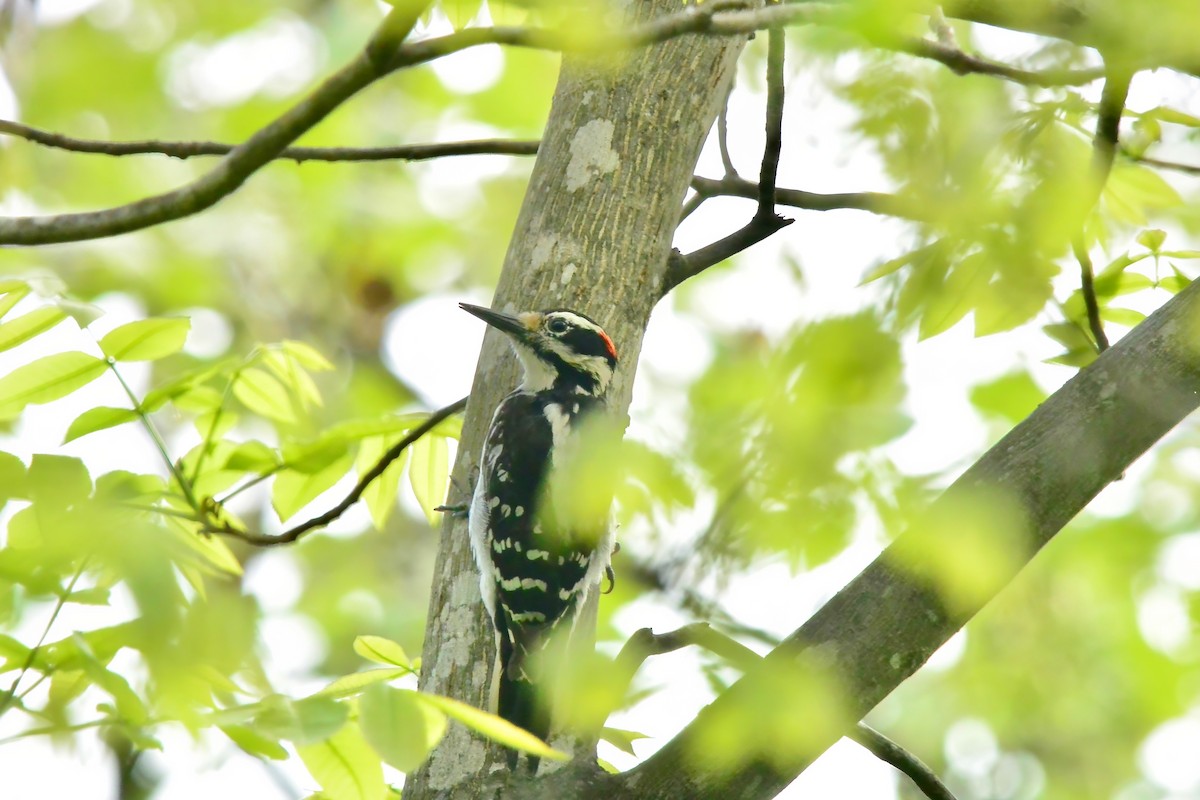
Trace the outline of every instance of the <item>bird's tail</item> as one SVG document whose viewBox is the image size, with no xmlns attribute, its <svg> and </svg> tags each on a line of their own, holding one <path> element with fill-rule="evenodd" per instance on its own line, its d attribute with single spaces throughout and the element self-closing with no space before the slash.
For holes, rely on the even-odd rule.
<svg viewBox="0 0 1200 800">
<path fill-rule="evenodd" d="M 519 626 L 510 624 L 507 632 L 502 632 L 499 651 L 500 663 L 497 713 L 502 718 L 544 740 L 549 734 L 551 725 L 550 700 L 537 676 L 539 666 L 536 662 L 548 643 L 547 639 L 552 631 L 552 626 Z M 527 759 L 527 769 L 531 774 L 536 773 L 540 758 L 530 755 Z M 507 758 L 510 769 L 516 770 L 519 753 L 515 750 L 510 750 Z"/>
</svg>

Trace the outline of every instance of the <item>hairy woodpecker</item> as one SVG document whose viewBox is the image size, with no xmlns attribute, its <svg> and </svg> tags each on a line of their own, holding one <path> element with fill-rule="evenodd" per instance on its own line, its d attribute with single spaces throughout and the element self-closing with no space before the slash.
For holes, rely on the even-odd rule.
<svg viewBox="0 0 1200 800">
<path fill-rule="evenodd" d="M 564 522 L 556 511 L 551 476 L 556 466 L 561 469 L 579 436 L 580 422 L 588 415 L 603 412 L 606 394 L 618 359 L 612 339 L 590 318 L 567 309 L 508 314 L 460 302 L 460 307 L 506 334 L 524 369 L 524 381 L 497 406 L 482 450 L 478 478 L 468 513 L 468 525 L 474 556 L 480 570 L 482 599 L 497 632 L 498 666 L 493 686 L 494 709 L 500 716 L 544 739 L 551 729 L 548 698 L 539 696 L 537 658 L 547 647 L 552 635 L 570 634 L 576 612 L 608 568 L 614 544 L 614 533 L 606 518 L 591 525 Z M 509 754 L 509 767 L 516 768 L 516 751 Z M 536 772 L 537 759 L 530 758 L 527 768 Z"/>
</svg>

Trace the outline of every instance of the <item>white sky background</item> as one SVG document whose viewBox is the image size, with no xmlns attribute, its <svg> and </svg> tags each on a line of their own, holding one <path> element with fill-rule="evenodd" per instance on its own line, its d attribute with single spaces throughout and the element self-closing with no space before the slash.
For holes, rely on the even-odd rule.
<svg viewBox="0 0 1200 800">
<path fill-rule="evenodd" d="M 644 342 L 628 434 L 668 450 L 681 433 L 675 421 L 684 386 L 705 369 L 712 355 L 704 331 L 757 330 L 777 339 L 798 323 L 864 308 L 878 301 L 876 290 L 857 286 L 866 269 L 905 250 L 904 224 L 862 212 L 781 211 L 797 222 L 740 258 L 738 268 L 704 280 L 695 293 L 694 313 L 679 313 L 670 297 L 656 309 Z M 989 434 L 968 403 L 968 388 L 1025 364 L 1047 392 L 1059 387 L 1074 371 L 1041 363 L 1058 352 L 1037 326 L 975 340 L 969 319 L 926 343 L 904 343 L 912 430 L 885 451 L 906 473 L 958 473 L 987 444 Z M 451 402 L 469 391 L 484 326 L 455 307 L 460 299 L 487 304 L 489 296 L 437 290 L 392 315 L 385 356 L 398 375 L 424 392 L 431 407 Z M 846 145 L 851 112 L 802 72 L 789 72 L 780 185 L 817 191 L 889 190 L 875 155 Z M 222 736 L 205 736 L 200 748 L 182 730 L 159 729 L 167 751 L 151 758 L 166 778 L 155 797 L 175 800 L 227 797 L 290 798 L 289 784 L 303 796 L 316 787 L 298 760 L 264 766 L 243 756 Z M 722 599 L 734 616 L 782 635 L 792 630 L 877 554 L 883 542 L 866 530 L 836 561 L 796 578 L 782 564 L 767 565 L 733 582 Z M 262 28 L 261 37 L 206 52 L 180 49 L 163 77 L 190 105 L 241 103 L 248 93 L 229 94 L 231 59 L 244 50 L 257 54 L 254 65 L 236 65 L 241 87 L 270 85 L 272 65 L 319 57 L 314 35 L 294 17 Z M 76 750 L 53 746 L 44 736 L 0 747 L 5 798 L 110 797 L 115 783 L 107 754 L 93 735 L 81 735 Z M 66 426 L 81 410 L 97 403 L 123 404 L 116 383 L 107 375 L 81 396 L 30 409 L 14 437 L 2 446 L 26 459 L 35 451 L 83 456 L 96 472 L 158 463 L 153 447 L 130 427 L 94 435 L 64 448 L 58 446 Z M 290 555 L 276 551 L 256 560 L 245 581 L 268 614 L 262 631 L 280 687 L 299 692 L 317 687 L 289 679 L 318 662 L 324 642 L 291 608 L 301 585 Z M 693 654 L 682 652 L 650 661 L 641 680 L 661 690 L 613 724 L 652 735 L 636 746 L 642 758 L 654 751 L 712 698 Z M 786 797 L 895 799 L 898 779 L 893 769 L 843 740 L 781 796 Z M 1165 723 L 1149 737 L 1140 757 L 1143 768 L 1162 788 L 1182 793 L 1200 789 L 1200 769 L 1191 768 L 1200 721 L 1185 719 Z M 413 164 L 421 195 L 435 213 L 451 215 L 478 195 L 475 184 L 482 173 L 504 170 L 508 160 L 482 156 Z M 740 86 L 733 96 L 729 119 L 734 161 L 744 176 L 756 179 L 763 136 L 763 96 Z M 675 245 L 687 252 L 742 224 L 754 210 L 752 201 L 717 198 L 708 202 L 680 229 Z M 430 66 L 449 89 L 465 93 L 487 91 L 505 58 L 494 46 L 461 53 Z M 1139 76 L 1130 94 L 1129 107 L 1143 109 L 1168 101 L 1200 113 L 1192 81 L 1169 75 Z M 1000 756 L 985 725 L 966 720 L 947 735 L 947 754 L 971 751 L 963 767 L 990 768 Z M 646 625 L 666 630 L 684 621 L 671 609 L 648 600 L 625 608 L 618 621 L 626 634 Z M 1149 597 L 1141 610 L 1144 630 L 1179 629 L 1179 600 L 1161 593 Z M 50 638 L 111 623 L 110 611 L 68 607 Z M 989 30 L 982 40 L 987 53 L 1003 60 L 1033 49 L 1031 37 Z M 62 24 L 96 4 L 98 0 L 41 0 L 41 24 Z M 142 314 L 136 303 L 118 294 L 102 301 L 108 314 L 93 326 L 96 335 Z M 90 338 L 66 323 L 36 343 L 47 352 L 89 348 Z M 1178 546 L 1166 562 L 1185 582 L 1200 573 L 1200 541 Z M 1138 475 L 1135 465 L 1128 479 L 1097 498 L 1092 510 L 1122 511 L 1131 502 Z M 446 140 L 495 133 L 448 118 L 436 138 Z M 713 178 L 723 173 L 714 140 L 708 142 L 697 171 Z M 960 634 L 925 669 L 943 669 L 955 663 L 965 643 Z M 0 355 L 0 374 L 40 354 L 30 348 Z M 194 336 L 188 347 L 220 348 L 221 320 L 211 318 L 196 330 L 215 331 L 216 343 Z M 0 116 L 19 117 L 16 100 L 0 75 Z M 26 641 L 39 635 L 46 616 L 35 613 L 14 634 Z M 0 722 L 0 737 L 16 732 L 26 723 L 13 713 Z M 113 14 L 129 9 L 123 0 L 103 0 L 96 11 Z M 124 369 L 135 389 L 144 388 L 145 373 L 132 364 Z M 634 761 L 606 746 L 602 756 L 625 768 Z M 798 286 L 785 262 L 788 257 L 801 264 L 805 284 Z M 1058 297 L 1074 289 L 1075 275 L 1065 270 Z M 133 605 L 118 599 L 117 610 L 128 615 Z M 2 203 L 10 210 L 21 199 L 5 196 Z"/>
</svg>

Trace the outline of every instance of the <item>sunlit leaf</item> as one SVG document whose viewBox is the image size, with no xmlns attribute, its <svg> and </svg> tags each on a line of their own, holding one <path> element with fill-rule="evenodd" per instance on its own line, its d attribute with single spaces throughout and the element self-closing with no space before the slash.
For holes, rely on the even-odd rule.
<svg viewBox="0 0 1200 800">
<path fill-rule="evenodd" d="M 632 731 L 609 727 L 605 726 L 600 733 L 600 739 L 608 742 L 622 751 L 631 755 L 636 755 L 633 746 L 633 742 L 642 739 L 648 739 L 648 735 Z"/>
<path fill-rule="evenodd" d="M 262 369 L 250 368 L 241 372 L 233 386 L 233 393 L 249 409 L 270 419 L 287 424 L 294 424 L 298 421 L 291 398 L 283 385 L 272 375 Z"/>
<path fill-rule="evenodd" d="M 254 728 L 271 737 L 289 740 L 299 745 L 311 744 L 328 738 L 341 728 L 348 716 L 348 710 L 345 705 L 328 697 L 315 696 L 296 701 L 280 695 L 273 695 L 263 702 L 263 709 L 254 719 Z"/>
<path fill-rule="evenodd" d="M 449 459 L 447 442 L 443 437 L 426 435 L 409 447 L 410 457 L 409 474 L 411 486 L 418 502 L 426 514 L 431 525 L 436 527 L 440 521 L 440 512 L 433 510 L 444 502 L 449 474 Z"/>
<path fill-rule="evenodd" d="M 44 306 L 19 317 L 0 323 L 0 351 L 7 350 L 33 338 L 38 335 L 52 328 L 67 317 L 59 306 Z"/>
<path fill-rule="evenodd" d="M 288 751 L 274 739 L 262 735 L 247 726 L 230 725 L 219 728 L 241 749 L 252 756 L 267 758 L 273 760 L 286 760 L 289 756 Z"/>
<path fill-rule="evenodd" d="M 1027 417 L 1045 398 L 1045 394 L 1025 371 L 1021 371 L 1008 374 L 985 384 L 978 385 L 971 390 L 970 397 L 972 404 L 982 412 L 996 416 L 1012 424 L 1016 424 Z"/>
<path fill-rule="evenodd" d="M 444 735 L 448 725 L 446 713 L 423 701 L 417 692 L 396 689 L 378 684 L 366 690 L 360 700 L 360 724 L 368 741 L 389 765 L 407 773 L 421 765 Z"/>
<path fill-rule="evenodd" d="M 539 757 L 555 760 L 565 760 L 569 758 L 566 754 L 549 747 L 546 743 L 524 730 L 504 719 L 447 697 L 422 693 L 414 693 L 417 697 L 482 735 L 496 742 Z"/>
<path fill-rule="evenodd" d="M 105 372 L 107 365 L 104 360 L 78 351 L 74 351 L 42 357 L 17 369 L 0 379 L 0 418 L 10 418 L 15 416 L 28 405 L 46 403 L 63 397 L 90 383 Z"/>
<path fill-rule="evenodd" d="M 68 428 L 63 440 L 64 444 L 91 433 L 117 426 L 138 419 L 137 413 L 131 409 L 127 409 L 103 406 L 99 406 L 87 410 L 74 420 Z"/>
<path fill-rule="evenodd" d="M 304 342 L 292 340 L 285 340 L 280 345 L 283 350 L 307 369 L 315 371 L 329 371 L 334 369 L 334 365 L 329 361 L 318 351 L 310 345 Z"/>
<path fill-rule="evenodd" d="M 1166 232 L 1160 229 L 1148 229 L 1142 231 L 1137 235 L 1136 240 L 1141 245 L 1154 252 L 1160 250 L 1167 236 Z"/>
<path fill-rule="evenodd" d="M 403 667 L 407 669 L 411 667 L 411 663 L 401 645 L 387 638 L 371 635 L 360 635 L 355 639 L 353 647 L 356 653 L 369 660 L 378 663 Z"/>
<path fill-rule="evenodd" d="M 190 328 L 190 320 L 186 318 L 152 318 L 128 323 L 111 331 L 100 340 L 99 345 L 104 354 L 118 361 L 136 361 L 157 360 L 173 354 L 182 349 Z"/>
<path fill-rule="evenodd" d="M 297 747 L 298 754 L 329 800 L 382 800 L 386 791 L 380 758 L 367 742 L 357 723 L 352 722 L 345 725 L 333 735 L 323 741 Z"/>
<path fill-rule="evenodd" d="M 409 451 L 405 450 L 395 459 L 386 468 L 364 491 L 362 499 L 366 504 L 376 528 L 382 530 L 394 507 L 403 471 L 408 459 Z M 373 469 L 388 449 L 390 442 L 382 437 L 373 437 L 363 440 L 356 462 L 360 478 Z"/>
<path fill-rule="evenodd" d="M 347 472 L 350 467 L 350 460 L 348 455 L 335 460 L 319 471 L 311 474 L 285 470 L 276 475 L 272 489 L 272 505 L 281 519 L 288 519 L 315 498 L 338 482 Z"/>
<path fill-rule="evenodd" d="M 359 694 L 366 688 L 379 683 L 391 681 L 412 673 L 409 668 L 377 668 L 349 674 L 339 677 L 317 692 L 312 696 L 318 696 L 342 699 Z"/>
</svg>

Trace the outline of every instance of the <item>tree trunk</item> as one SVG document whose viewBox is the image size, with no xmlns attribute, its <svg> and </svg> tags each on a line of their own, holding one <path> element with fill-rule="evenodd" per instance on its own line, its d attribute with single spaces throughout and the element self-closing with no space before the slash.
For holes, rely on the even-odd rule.
<svg viewBox="0 0 1200 800">
<path fill-rule="evenodd" d="M 746 38 L 692 35 L 609 59 L 564 58 L 552 109 L 492 306 L 508 311 L 565 307 L 582 311 L 600 321 L 617 344 L 620 361 L 609 404 L 618 416 L 627 412 L 642 338 L 653 306 L 660 299 L 673 235 L 698 154 L 727 91 Z M 464 520 L 447 517 L 435 569 L 424 647 L 421 688 L 485 708 L 494 652 L 491 625 L 485 618 Z M 483 436 L 495 405 L 517 384 L 517 366 L 502 337 L 489 332 L 480 357 L 454 471 L 453 502 L 467 502 Z M 409 777 L 404 790 L 406 800 L 478 796 L 481 777 L 502 761 L 502 754 L 455 724 L 423 768 Z M 640 0 L 629 5 L 635 21 L 681 10 L 679 0 Z"/>
</svg>

